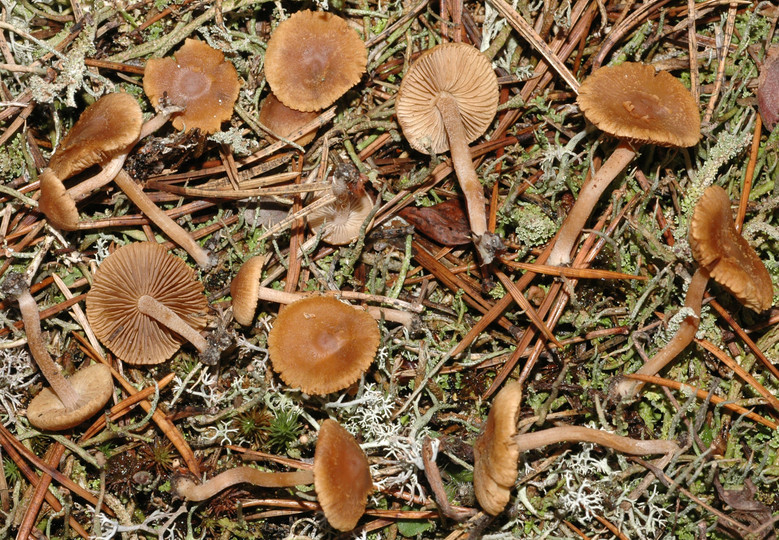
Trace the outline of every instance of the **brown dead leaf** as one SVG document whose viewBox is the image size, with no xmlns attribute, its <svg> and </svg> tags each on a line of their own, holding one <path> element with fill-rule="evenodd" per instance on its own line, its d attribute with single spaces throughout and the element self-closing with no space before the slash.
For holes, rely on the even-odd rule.
<svg viewBox="0 0 779 540">
<path fill-rule="evenodd" d="M 430 207 L 407 207 L 398 214 L 415 227 L 415 229 L 431 239 L 445 246 L 454 246 L 468 244 L 471 240 L 468 219 L 460 199 L 452 199 Z"/>
</svg>

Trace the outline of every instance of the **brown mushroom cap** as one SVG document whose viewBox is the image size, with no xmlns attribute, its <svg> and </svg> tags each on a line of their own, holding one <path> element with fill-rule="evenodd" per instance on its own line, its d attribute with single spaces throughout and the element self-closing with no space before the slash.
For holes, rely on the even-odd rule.
<svg viewBox="0 0 779 540">
<path fill-rule="evenodd" d="M 709 275 L 728 290 L 745 306 L 758 312 L 768 309 L 773 304 L 773 287 L 770 275 L 755 251 L 737 231 L 731 215 L 730 200 L 725 190 L 718 186 L 710 186 L 704 192 L 694 209 L 689 228 L 689 241 L 694 257 L 699 264 L 708 271 Z"/>
<path fill-rule="evenodd" d="M 79 214 L 75 203 L 68 193 L 63 183 L 56 175 L 52 169 L 47 167 L 39 176 L 41 196 L 39 202 L 39 210 L 45 214 L 47 220 L 53 227 L 63 230 L 74 230 L 78 229 Z"/>
<path fill-rule="evenodd" d="M 143 119 L 140 107 L 132 96 L 123 92 L 106 94 L 84 110 L 77 121 L 60 143 L 50 161 L 49 166 L 57 177 L 64 180 L 96 164 L 104 163 L 129 148 L 140 135 Z"/>
<path fill-rule="evenodd" d="M 183 342 L 182 337 L 139 310 L 138 303 L 142 296 L 149 296 L 165 305 L 189 325 L 199 331 L 205 327 L 207 306 L 202 284 L 196 279 L 195 272 L 179 258 L 171 254 L 161 245 L 151 242 L 138 242 L 121 247 L 103 261 L 95 276 L 93 285 L 87 296 L 87 317 L 97 337 L 118 357 L 131 364 L 155 364 L 163 362 L 175 353 Z"/>
<path fill-rule="evenodd" d="M 699 111 L 697 103 L 687 88 L 676 78 L 664 71 L 656 72 L 654 66 L 638 63 L 626 62 L 620 65 L 600 67 L 581 84 L 577 101 L 586 117 L 601 130 L 617 137 L 641 143 L 650 143 L 664 146 L 689 147 L 697 144 L 701 136 Z"/>
<path fill-rule="evenodd" d="M 418 58 L 403 78 L 396 102 L 396 115 L 406 138 L 413 148 L 424 153 L 442 153 L 450 148 L 441 114 L 436 107 L 438 96 L 445 92 L 451 94 L 457 102 L 467 141 L 471 142 L 483 134 L 495 116 L 499 95 L 497 79 L 489 59 L 472 46 L 464 43 L 444 43 L 425 52 Z"/>
<path fill-rule="evenodd" d="M 297 387 L 308 394 L 323 395 L 343 389 L 354 383 L 372 363 L 380 341 L 380 335 L 376 321 L 367 313 L 330 297 L 310 297 L 296 301 L 281 310 L 268 337 L 268 348 L 273 367 L 288 386 Z"/>
<path fill-rule="evenodd" d="M 74 427 L 82 423 L 103 408 L 113 392 L 112 374 L 109 368 L 102 364 L 94 364 L 81 369 L 67 379 L 79 396 L 78 407 L 73 410 L 68 410 L 50 388 L 44 388 L 30 402 L 27 409 L 27 416 L 30 424 L 40 430 L 51 431 L 60 431 Z"/>
<path fill-rule="evenodd" d="M 516 424 L 519 412 L 521 396 L 521 383 L 513 382 L 506 385 L 496 396 L 491 407 L 483 433 L 479 436 L 474 445 L 474 487 L 477 499 L 484 510 L 491 515 L 498 515 L 509 501 L 510 493 L 518 474 L 519 449 L 514 437 L 517 433 Z"/>
<path fill-rule="evenodd" d="M 344 19 L 330 13 L 304 10 L 294 14 L 276 28 L 269 41 L 265 55 L 265 76 L 277 98 L 287 106 L 302 111 L 317 111 L 329 106 L 360 80 L 367 66 L 367 50 L 356 31 L 351 28 Z"/>
<path fill-rule="evenodd" d="M 172 124 L 177 130 L 187 130 L 198 129 L 209 134 L 220 130 L 221 124 L 232 116 L 233 108 L 238 96 L 240 86 L 237 72 L 232 63 L 225 61 L 224 54 L 201 41 L 187 38 L 184 45 L 171 57 L 149 60 L 146 64 L 143 81 L 144 91 L 154 106 L 159 107 L 160 100 L 166 92 L 170 104 L 183 107 L 185 111 L 173 117 Z"/>
<path fill-rule="evenodd" d="M 354 437 L 334 420 L 326 419 L 321 423 L 314 458 L 314 482 L 318 500 L 330 525 L 341 531 L 348 531 L 353 529 L 365 511 L 368 495 L 374 490 L 367 458 Z"/>
<path fill-rule="evenodd" d="M 261 255 L 250 258 L 243 264 L 231 282 L 230 289 L 232 299 L 233 315 L 234 319 L 240 324 L 244 326 L 248 326 L 252 323 L 257 306 L 262 270 L 266 257 Z"/>
<path fill-rule="evenodd" d="M 285 105 L 271 92 L 262 102 L 259 115 L 260 122 L 278 136 L 285 137 L 301 128 L 318 117 L 318 112 L 305 112 L 293 109 Z M 309 144 L 316 136 L 316 130 L 313 130 L 294 141 L 301 146 Z"/>
</svg>

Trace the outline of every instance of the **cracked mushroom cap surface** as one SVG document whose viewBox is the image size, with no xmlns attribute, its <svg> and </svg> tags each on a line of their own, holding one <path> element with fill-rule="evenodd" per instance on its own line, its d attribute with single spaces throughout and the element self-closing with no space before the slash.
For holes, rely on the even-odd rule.
<svg viewBox="0 0 779 540">
<path fill-rule="evenodd" d="M 603 131 L 616 137 L 639 143 L 649 143 L 663 146 L 684 147 L 694 146 L 700 139 L 700 114 L 698 105 L 690 92 L 679 79 L 664 71 L 657 72 L 653 66 L 640 63 L 627 62 L 614 66 L 604 66 L 592 73 L 581 85 L 577 102 L 587 119 Z"/>
<path fill-rule="evenodd" d="M 497 77 L 489 60 L 477 49 L 465 43 L 443 43 L 423 53 L 412 65 L 403 78 L 396 100 L 396 115 L 405 137 L 413 148 L 427 154 L 439 154 L 449 149 L 449 143 L 441 115 L 436 106 L 437 99 L 443 92 L 455 96 L 468 143 L 480 137 L 490 125 L 496 113 L 499 96 Z"/>
<path fill-rule="evenodd" d="M 50 387 L 43 388 L 30 402 L 27 409 L 27 416 L 30 424 L 42 431 L 61 431 L 75 427 L 91 417 L 103 408 L 113 393 L 113 384 L 111 370 L 103 364 L 94 364 L 83 368 L 74 373 L 68 380 L 79 396 L 77 409 L 68 410 L 63 404 Z"/>
<path fill-rule="evenodd" d="M 135 99 L 129 93 L 117 92 L 104 95 L 85 109 L 79 118 L 59 144 L 49 163 L 49 167 L 59 179 L 64 180 L 94 165 L 108 161 L 116 155 L 127 151 L 140 135 L 143 119 L 140 107 Z"/>
<path fill-rule="evenodd" d="M 198 332 L 205 328 L 208 305 L 203 292 L 203 285 L 196 278 L 195 272 L 181 259 L 171 254 L 161 245 L 151 242 L 137 242 L 120 247 L 103 261 L 95 275 L 93 285 L 87 296 L 87 317 L 97 337 L 118 357 L 130 364 L 158 364 L 170 358 L 180 347 L 184 339 L 138 309 L 138 300 L 146 294 L 167 306 Z"/>
<path fill-rule="evenodd" d="M 273 367 L 288 386 L 300 388 L 306 394 L 323 395 L 346 388 L 358 380 L 373 362 L 380 340 L 377 322 L 366 312 L 343 303 L 331 297 L 313 296 L 296 301 L 281 310 L 268 336 L 268 350 Z"/>
<path fill-rule="evenodd" d="M 367 49 L 357 32 L 342 18 L 330 13 L 302 10 L 294 14 L 277 26 L 268 42 L 265 57 L 265 76 L 276 97 L 286 106 L 301 111 L 317 111 L 328 107 L 359 81 L 367 66 Z"/>
<path fill-rule="evenodd" d="M 706 270 L 712 278 L 728 290 L 745 306 L 757 312 L 761 312 L 771 307 L 773 302 L 773 286 L 770 274 L 756 252 L 736 230 L 731 211 L 730 199 L 726 191 L 720 186 L 710 186 L 704 192 L 694 209 L 689 228 L 689 241 L 695 260 Z"/>
<path fill-rule="evenodd" d="M 172 125 L 179 130 L 188 130 L 199 129 L 208 135 L 220 130 L 221 124 L 231 118 L 234 105 L 238 97 L 240 86 L 237 72 L 232 63 L 226 61 L 223 53 L 196 39 L 186 39 L 185 44 L 170 57 L 148 60 L 145 69 L 143 81 L 144 90 L 155 108 L 159 108 L 161 98 L 166 94 L 170 104 L 183 107 L 184 111 L 173 116 Z"/>
<path fill-rule="evenodd" d="M 344 428 L 334 420 L 326 419 L 321 423 L 314 458 L 314 482 L 318 500 L 329 523 L 337 530 L 348 531 L 353 530 L 366 509 L 368 495 L 374 490 L 367 458 L 354 437 Z"/>
<path fill-rule="evenodd" d="M 510 492 L 516 481 L 518 470 L 519 449 L 515 440 L 517 433 L 516 423 L 519 414 L 521 395 L 521 384 L 517 382 L 507 383 L 496 396 L 489 413 L 484 430 L 474 443 L 474 488 L 477 499 L 484 511 L 492 515 L 497 515 L 504 509 L 510 498 Z"/>
</svg>

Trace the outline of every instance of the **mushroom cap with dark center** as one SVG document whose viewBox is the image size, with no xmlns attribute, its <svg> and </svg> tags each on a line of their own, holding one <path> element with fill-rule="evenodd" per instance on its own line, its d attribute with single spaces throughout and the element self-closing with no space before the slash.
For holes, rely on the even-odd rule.
<svg viewBox="0 0 779 540">
<path fill-rule="evenodd" d="M 101 410 L 109 399 L 113 391 L 112 375 L 110 369 L 102 364 L 94 364 L 81 369 L 67 379 L 79 396 L 78 407 L 73 410 L 68 410 L 52 390 L 48 387 L 41 390 L 30 402 L 27 409 L 27 416 L 30 424 L 42 431 L 61 431 L 77 426 Z"/>
<path fill-rule="evenodd" d="M 295 13 L 277 26 L 268 43 L 265 55 L 265 73 L 267 81 L 278 99 L 288 107 L 302 111 L 317 111 L 329 106 L 360 80 L 367 66 L 367 51 L 357 32 L 349 26 L 345 20 L 330 13 L 305 10 Z"/>
<path fill-rule="evenodd" d="M 496 396 L 489 413 L 484 430 L 474 444 L 474 489 L 479 503 L 486 512 L 492 515 L 500 513 L 508 502 L 510 497 L 510 491 L 516 481 L 518 470 L 519 449 L 514 438 L 517 433 L 516 423 L 519 413 L 521 394 L 521 384 L 517 382 L 508 383 Z"/>
<path fill-rule="evenodd" d="M 353 530 L 365 510 L 368 495 L 374 490 L 367 458 L 354 437 L 334 420 L 325 419 L 320 426 L 314 459 L 314 482 L 318 500 L 330 525 L 341 531 Z"/>
<path fill-rule="evenodd" d="M 141 297 L 148 295 L 168 307 L 198 332 L 206 326 L 207 301 L 203 293 L 203 286 L 196 278 L 194 270 L 187 266 L 183 260 L 171 254 L 161 245 L 151 242 L 138 242 L 121 247 L 103 261 L 96 273 L 92 287 L 87 296 L 87 317 L 97 337 L 118 357 L 131 364 L 155 364 L 163 362 L 175 353 L 185 340 L 138 309 L 138 302 Z"/>
<path fill-rule="evenodd" d="M 706 189 L 696 205 L 689 225 L 689 242 L 695 259 L 709 274 L 712 278 L 726 288 L 745 306 L 758 312 L 768 309 L 773 304 L 773 286 L 770 275 L 755 251 L 737 231 L 733 222 L 729 198 L 726 191 L 718 186 L 711 186 Z"/>
<path fill-rule="evenodd" d="M 296 301 L 281 310 L 268 337 L 269 354 L 274 369 L 289 386 L 296 387 L 309 394 L 323 395 L 343 389 L 357 381 L 361 375 L 372 363 L 380 341 L 379 329 L 375 320 L 367 313 L 330 297 L 310 297 Z"/>
<path fill-rule="evenodd" d="M 396 115 L 406 138 L 413 148 L 424 153 L 440 153 L 449 149 L 449 143 L 441 116 L 436 106 L 437 99 L 444 93 L 451 94 L 456 100 L 468 142 L 471 142 L 483 134 L 492 122 L 497 109 L 499 94 L 497 78 L 489 60 L 473 46 L 463 43 L 444 43 L 433 48 L 420 55 L 403 78 L 396 101 Z"/>
<path fill-rule="evenodd" d="M 262 102 L 259 115 L 260 122 L 278 136 L 285 137 L 301 128 L 318 117 L 319 112 L 305 112 L 290 108 L 284 104 L 271 92 Z M 313 130 L 294 141 L 301 146 L 304 146 L 311 142 L 316 136 L 316 130 Z"/>
<path fill-rule="evenodd" d="M 117 154 L 125 152 L 139 137 L 143 120 L 141 109 L 135 99 L 127 93 L 118 92 L 105 95 L 84 110 L 77 121 L 62 140 L 50 160 L 49 167 L 59 179 L 64 180 L 94 165 L 107 162 Z"/>
<path fill-rule="evenodd" d="M 620 65 L 600 67 L 581 84 L 577 101 L 586 118 L 603 131 L 617 137 L 640 143 L 649 143 L 664 146 L 689 147 L 697 144 L 701 136 L 698 105 L 689 90 L 676 78 L 664 71 L 656 72 L 654 66 L 638 63 L 626 62 Z"/>
<path fill-rule="evenodd" d="M 201 41 L 193 39 L 186 39 L 185 44 L 171 57 L 149 60 L 146 64 L 143 81 L 144 91 L 154 106 L 158 108 L 161 97 L 166 93 L 170 104 L 183 107 L 184 111 L 174 116 L 172 122 L 176 129 L 189 131 L 197 128 L 209 134 L 219 131 L 221 124 L 232 116 L 233 108 L 238 96 L 240 86 L 237 72 L 232 63 L 225 61 L 224 54 Z"/>
</svg>

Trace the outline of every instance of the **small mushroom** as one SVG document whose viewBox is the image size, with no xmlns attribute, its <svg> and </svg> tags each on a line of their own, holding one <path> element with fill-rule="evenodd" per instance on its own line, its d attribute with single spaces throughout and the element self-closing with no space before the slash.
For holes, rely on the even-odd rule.
<svg viewBox="0 0 779 540">
<path fill-rule="evenodd" d="M 474 485 L 477 499 L 485 512 L 495 516 L 502 511 L 509 499 L 509 493 L 516 480 L 518 455 L 526 451 L 561 442 L 586 442 L 600 445 L 631 455 L 669 454 L 678 451 L 679 447 L 673 440 L 638 440 L 609 433 L 601 430 L 577 426 L 562 426 L 524 434 L 517 434 L 516 424 L 521 398 L 521 383 L 513 382 L 506 385 L 496 396 L 490 410 L 484 432 L 477 439 L 474 445 Z"/>
<path fill-rule="evenodd" d="M 7 297 L 15 298 L 21 311 L 28 342 L 33 358 L 44 376 L 51 386 L 40 391 L 28 406 L 27 416 L 31 424 L 41 430 L 61 431 L 74 427 L 91 417 L 105 405 L 113 392 L 112 374 L 109 368 L 102 364 L 96 364 L 83 368 L 67 379 L 61 373 L 48 352 L 42 338 L 38 307 L 23 276 L 14 272 L 10 272 L 2 284 L 2 292 Z"/>
<path fill-rule="evenodd" d="M 196 279 L 194 271 L 179 258 L 172 255 L 161 245 L 150 242 L 138 242 L 121 247 L 103 261 L 95 275 L 93 285 L 87 296 L 87 317 L 97 337 L 118 357 L 131 364 L 155 364 L 163 362 L 178 350 L 183 340 L 187 340 L 198 349 L 205 363 L 213 364 L 213 356 L 219 354 L 199 332 L 205 327 L 207 304 L 203 291 L 203 285 Z"/>
<path fill-rule="evenodd" d="M 273 135 L 285 138 L 312 121 L 318 117 L 318 112 L 304 112 L 293 109 L 285 105 L 271 92 L 262 102 L 260 107 L 259 120 L 263 125 L 271 131 Z M 316 130 L 313 130 L 308 133 L 298 138 L 294 142 L 301 146 L 305 146 L 314 140 L 316 136 Z"/>
<path fill-rule="evenodd" d="M 358 380 L 361 375 L 373 362 L 380 340 L 378 325 L 370 315 L 330 297 L 310 297 L 296 301 L 281 310 L 268 336 L 269 355 L 273 366 L 287 385 L 299 388 L 307 394 L 323 395 L 346 388 Z"/>
<path fill-rule="evenodd" d="M 341 174 L 335 174 L 330 194 L 325 191 L 311 203 L 331 194 L 336 198 L 333 202 L 312 211 L 307 217 L 308 226 L 316 232 L 322 231 L 321 237 L 325 242 L 335 245 L 346 245 L 356 240 L 359 236 L 361 230 L 373 208 L 374 202 L 370 195 L 359 185 L 354 189 L 349 189 Z M 371 223 L 365 228 L 370 229 Z"/>
<path fill-rule="evenodd" d="M 186 39 L 184 45 L 175 52 L 173 57 L 148 60 L 144 71 L 143 85 L 144 91 L 153 105 L 158 108 L 163 96 L 167 96 L 170 103 L 184 109 L 181 113 L 174 116 L 172 122 L 175 129 L 187 131 L 197 129 L 209 134 L 219 131 L 222 123 L 230 119 L 240 88 L 237 71 L 232 63 L 226 61 L 222 52 L 197 39 Z"/>
<path fill-rule="evenodd" d="M 465 197 L 473 239 L 484 265 L 490 263 L 502 244 L 497 236 L 488 232 L 484 191 L 474 168 L 468 144 L 482 135 L 491 123 L 497 110 L 498 98 L 497 78 L 488 59 L 472 46 L 462 43 L 443 43 L 425 52 L 411 66 L 403 79 L 396 99 L 396 115 L 407 140 L 414 149 L 427 154 L 435 154 L 450 150 L 453 164 L 461 188 Z"/>
<path fill-rule="evenodd" d="M 596 173 L 581 188 L 578 197 L 558 233 L 547 261 L 550 266 L 569 264 L 572 250 L 581 231 L 603 192 L 613 180 L 635 157 L 637 147 L 642 144 L 678 147 L 693 147 L 701 137 L 698 106 L 693 97 L 680 81 L 665 71 L 656 72 L 653 66 L 637 63 L 626 62 L 620 65 L 602 67 L 593 72 L 581 85 L 577 102 L 585 117 L 604 132 L 620 139 L 619 145 Z"/>
<path fill-rule="evenodd" d="M 265 54 L 265 76 L 276 97 L 286 106 L 301 111 L 317 111 L 328 107 L 359 81 L 367 66 L 367 50 L 356 31 L 349 26 L 345 20 L 331 13 L 303 10 L 294 14 L 277 26 L 268 42 Z"/>
<path fill-rule="evenodd" d="M 366 456 L 353 436 L 334 420 L 326 419 L 321 424 L 315 452 L 313 470 L 277 473 L 260 471 L 250 467 L 238 467 L 222 473 L 199 485 L 187 476 L 174 476 L 171 482 L 173 492 L 178 496 L 193 501 L 203 501 L 232 486 L 243 483 L 248 483 L 262 487 L 291 487 L 313 483 L 324 514 L 331 526 L 341 531 L 353 530 L 365 510 L 368 495 L 374 490 Z"/>
</svg>

